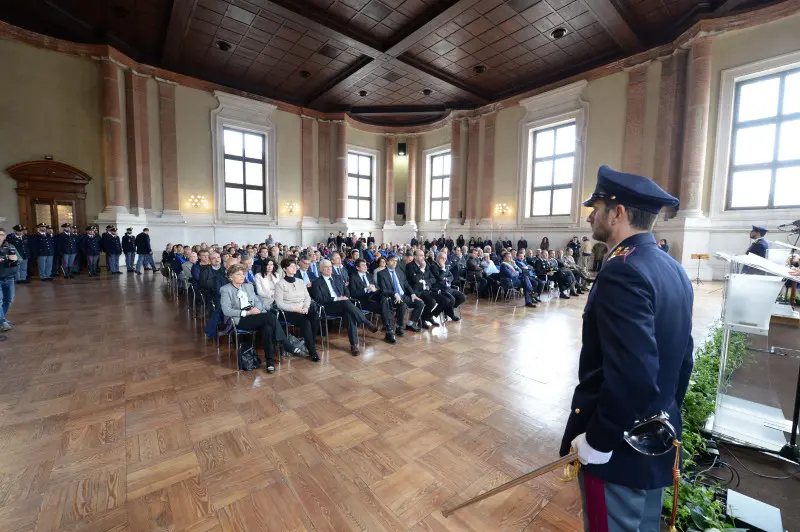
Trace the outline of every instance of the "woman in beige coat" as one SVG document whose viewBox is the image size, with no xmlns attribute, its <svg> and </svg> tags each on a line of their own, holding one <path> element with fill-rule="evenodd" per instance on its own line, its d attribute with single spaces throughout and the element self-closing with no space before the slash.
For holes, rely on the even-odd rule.
<svg viewBox="0 0 800 532">
<path fill-rule="evenodd" d="M 315 341 L 316 335 L 320 328 L 320 324 L 316 306 L 312 302 L 311 298 L 305 285 L 295 277 L 297 270 L 297 265 L 295 261 L 290 259 L 283 259 L 280 266 L 285 276 L 275 285 L 275 302 L 279 310 L 283 311 L 288 322 L 300 329 L 302 335 L 311 360 L 318 361 L 319 357 L 316 350 Z"/>
</svg>

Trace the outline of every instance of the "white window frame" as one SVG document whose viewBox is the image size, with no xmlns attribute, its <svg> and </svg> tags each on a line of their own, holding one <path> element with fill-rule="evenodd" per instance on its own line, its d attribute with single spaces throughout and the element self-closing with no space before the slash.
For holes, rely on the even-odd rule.
<svg viewBox="0 0 800 532">
<path fill-rule="evenodd" d="M 369 219 L 363 219 L 349 218 L 347 210 L 347 198 L 345 205 L 345 216 L 347 217 L 349 226 L 360 227 L 371 227 L 378 220 L 379 196 L 380 192 L 378 188 L 379 178 L 379 174 L 381 170 L 381 151 L 360 146 L 347 144 L 347 153 L 354 153 L 360 155 L 372 157 L 374 167 L 373 167 L 371 187 L 371 215 Z M 347 168 L 345 168 L 345 174 L 348 175 Z"/>
<path fill-rule="evenodd" d="M 211 111 L 212 155 L 212 166 L 215 195 L 215 221 L 228 224 L 259 225 L 277 225 L 277 134 L 275 125 L 272 120 L 272 114 L 277 110 L 276 106 L 263 102 L 217 91 L 213 92 L 219 103 L 218 107 Z M 264 214 L 228 213 L 225 208 L 225 187 L 223 131 L 227 127 L 247 132 L 265 135 L 265 181 L 266 193 Z"/>
<path fill-rule="evenodd" d="M 796 215 L 798 208 L 784 208 L 726 209 L 731 151 L 732 145 L 733 119 L 736 83 L 743 81 L 779 73 L 800 67 L 800 50 L 791 53 L 739 66 L 722 71 L 717 112 L 716 144 L 715 146 L 710 209 L 710 218 L 715 221 L 748 222 L 778 222 L 782 223 Z"/>
<path fill-rule="evenodd" d="M 452 217 L 452 211 L 450 215 L 447 219 L 437 220 L 431 220 L 430 206 L 432 189 L 432 157 L 445 154 L 451 152 L 451 143 L 442 145 L 427 149 L 423 151 L 423 158 L 425 166 L 425 179 L 424 202 L 424 221 L 433 223 L 433 224 L 449 222 Z M 452 181 L 453 176 L 452 159 L 451 153 L 451 171 L 450 178 Z M 451 210 L 453 205 L 452 198 L 449 198 Z"/>
<path fill-rule="evenodd" d="M 585 152 L 587 129 L 588 103 L 581 99 L 581 94 L 588 84 L 585 79 L 566 86 L 519 101 L 526 110 L 526 114 L 519 122 L 519 135 L 517 211 L 517 225 L 523 228 L 552 227 L 566 227 L 577 228 L 580 224 L 584 174 Z M 533 132 L 566 123 L 574 120 L 576 128 L 576 139 L 571 212 L 567 215 L 531 216 L 533 177 L 528 167 L 533 148 L 532 142 Z"/>
</svg>

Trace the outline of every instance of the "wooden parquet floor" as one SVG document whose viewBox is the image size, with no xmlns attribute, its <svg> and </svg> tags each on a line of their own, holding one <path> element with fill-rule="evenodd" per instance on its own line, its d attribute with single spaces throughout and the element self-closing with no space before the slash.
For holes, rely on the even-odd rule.
<svg viewBox="0 0 800 532">
<path fill-rule="evenodd" d="M 430 333 L 408 334 L 391 347 L 372 334 L 367 349 L 357 358 L 349 355 L 346 337 L 334 337 L 331 349 L 317 365 L 305 359 L 283 359 L 274 376 L 260 371 L 237 374 L 224 341 L 222 351 L 206 340 L 185 309 L 167 297 L 161 276 L 103 276 L 20 286 L 9 318 L 18 325 L 0 345 L 0 529 L 4 531 L 285 531 L 289 530 L 568 531 L 581 529 L 579 497 L 575 483 L 563 483 L 552 473 L 443 519 L 440 510 L 498 485 L 555 458 L 577 373 L 581 313 L 586 297 L 548 303 L 534 310 L 469 298 L 463 309 L 463 321 Z M 719 310 L 719 294 L 707 295 L 695 318 L 704 328 Z"/>
</svg>

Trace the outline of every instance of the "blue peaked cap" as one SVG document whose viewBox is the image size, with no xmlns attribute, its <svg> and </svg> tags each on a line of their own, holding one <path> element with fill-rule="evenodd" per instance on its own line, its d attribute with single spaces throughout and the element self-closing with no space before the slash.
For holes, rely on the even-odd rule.
<svg viewBox="0 0 800 532">
<path fill-rule="evenodd" d="M 663 207 L 675 207 L 679 206 L 679 200 L 666 192 L 650 179 L 642 176 L 617 171 L 604 164 L 598 170 L 596 187 L 594 193 L 582 204 L 587 207 L 591 207 L 596 200 L 613 200 L 622 205 L 639 209 L 643 211 L 658 214 Z"/>
</svg>

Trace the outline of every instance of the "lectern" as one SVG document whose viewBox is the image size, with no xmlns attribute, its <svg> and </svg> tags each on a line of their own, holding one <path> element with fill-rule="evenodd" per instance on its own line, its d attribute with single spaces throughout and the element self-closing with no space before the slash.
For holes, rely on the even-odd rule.
<svg viewBox="0 0 800 532">
<path fill-rule="evenodd" d="M 753 254 L 734 256 L 718 253 L 717 257 L 727 260 L 729 267 L 725 277 L 722 316 L 723 334 L 715 413 L 709 420 L 707 427 L 716 436 L 729 441 L 777 453 L 796 440 L 793 436 L 787 445 L 787 435 L 796 434 L 797 426 L 788 420 L 798 402 L 794 378 L 787 384 L 786 375 L 797 376 L 800 363 L 799 357 L 749 349 L 743 362 L 729 357 L 732 333 L 742 333 L 748 336 L 748 344 L 760 336 L 767 337 L 776 299 L 786 278 L 796 281 L 800 279 L 789 276 L 787 267 Z"/>
</svg>

